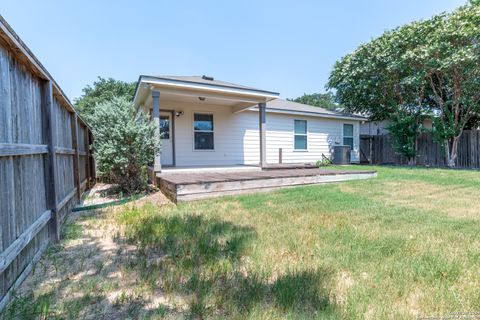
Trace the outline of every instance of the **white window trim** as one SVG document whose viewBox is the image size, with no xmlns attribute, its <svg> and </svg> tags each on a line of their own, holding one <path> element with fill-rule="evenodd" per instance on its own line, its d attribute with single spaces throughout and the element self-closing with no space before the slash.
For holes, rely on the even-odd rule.
<svg viewBox="0 0 480 320">
<path fill-rule="evenodd" d="M 215 127 L 216 129 L 215 121 L 215 117 L 214 112 L 208 111 L 192 111 L 191 126 L 192 124 L 192 148 L 193 152 L 215 152 L 216 143 L 215 140 Z M 208 132 L 213 134 L 213 149 L 196 149 L 195 146 L 195 132 Z M 194 122 L 195 120 L 195 114 L 211 115 L 212 117 L 213 125 L 213 129 L 212 131 L 202 130 L 195 130 Z"/>
<path fill-rule="evenodd" d="M 347 138 L 351 138 L 352 140 L 352 144 L 353 144 L 351 152 L 352 151 L 355 149 L 355 140 L 354 136 L 355 136 L 354 130 L 355 132 L 355 128 L 354 124 L 350 123 L 342 123 L 342 145 L 345 146 L 344 139 Z M 345 125 L 351 125 L 352 127 L 352 136 L 345 136 Z"/>
<path fill-rule="evenodd" d="M 308 135 L 309 132 L 308 127 L 308 120 L 302 119 L 293 119 L 293 151 L 296 152 L 308 152 L 309 148 Z M 307 148 L 305 149 L 296 149 L 295 146 L 295 136 L 297 135 L 302 136 L 306 136 L 306 140 Z M 306 133 L 304 134 L 299 134 L 295 133 L 295 121 L 305 121 L 306 127 Z"/>
</svg>

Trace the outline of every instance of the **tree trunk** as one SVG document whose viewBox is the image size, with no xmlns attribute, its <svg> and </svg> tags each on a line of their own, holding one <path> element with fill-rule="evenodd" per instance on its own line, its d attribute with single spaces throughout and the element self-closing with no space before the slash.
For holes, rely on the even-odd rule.
<svg viewBox="0 0 480 320">
<path fill-rule="evenodd" d="M 447 161 L 447 166 L 450 168 L 454 168 L 455 166 L 455 160 L 453 158 L 449 158 Z"/>
<path fill-rule="evenodd" d="M 458 143 L 460 136 L 456 136 L 456 137 L 450 139 L 445 142 L 446 147 L 447 165 L 448 167 L 453 168 L 455 167 L 455 161 L 457 157 Z"/>
<path fill-rule="evenodd" d="M 416 156 L 412 156 L 414 157 L 409 157 L 408 160 L 408 165 L 411 166 L 416 166 Z"/>
</svg>

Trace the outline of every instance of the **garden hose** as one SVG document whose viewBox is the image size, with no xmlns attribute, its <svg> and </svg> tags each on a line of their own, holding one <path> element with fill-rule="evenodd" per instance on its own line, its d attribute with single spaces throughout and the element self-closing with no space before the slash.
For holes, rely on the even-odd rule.
<svg viewBox="0 0 480 320">
<path fill-rule="evenodd" d="M 138 195 L 134 195 L 120 200 L 117 200 L 105 203 L 97 204 L 86 206 L 79 206 L 72 208 L 72 212 L 82 211 L 99 209 L 108 207 L 113 206 L 121 205 L 132 201 L 140 199 L 143 195 L 139 194 Z"/>
</svg>

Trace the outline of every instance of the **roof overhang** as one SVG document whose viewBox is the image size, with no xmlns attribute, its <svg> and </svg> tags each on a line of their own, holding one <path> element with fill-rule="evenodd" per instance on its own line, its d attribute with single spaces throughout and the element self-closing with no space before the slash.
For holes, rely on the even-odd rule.
<svg viewBox="0 0 480 320">
<path fill-rule="evenodd" d="M 187 100 L 190 96 L 193 101 L 200 97 L 216 102 L 216 104 L 224 104 L 232 107 L 232 112 L 239 112 L 247 109 L 261 102 L 267 102 L 277 98 L 280 94 L 275 92 L 224 85 L 200 83 L 192 81 L 187 81 L 142 75 L 139 78 L 133 102 L 136 108 L 145 103 L 150 97 L 152 91 L 159 91 L 161 98 L 172 100 L 183 98 Z"/>
<path fill-rule="evenodd" d="M 300 115 L 312 117 L 317 117 L 331 119 L 336 119 L 354 121 L 366 121 L 369 119 L 364 117 L 352 115 L 344 114 L 346 115 L 338 114 L 333 114 L 317 112 L 313 112 L 294 110 L 282 109 L 269 107 L 267 103 L 266 112 L 271 113 L 287 114 L 294 115 Z M 258 108 L 253 107 L 249 109 L 253 111 L 258 111 Z"/>
</svg>

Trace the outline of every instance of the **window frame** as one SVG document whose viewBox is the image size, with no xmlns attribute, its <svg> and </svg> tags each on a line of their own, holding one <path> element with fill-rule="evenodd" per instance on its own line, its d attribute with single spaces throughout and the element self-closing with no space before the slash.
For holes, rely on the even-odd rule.
<svg viewBox="0 0 480 320">
<path fill-rule="evenodd" d="M 308 150 L 309 143 L 308 142 L 308 121 L 304 119 L 294 119 L 293 122 L 293 151 L 296 152 L 307 152 Z M 297 149 L 295 144 L 295 140 L 296 136 L 304 136 L 306 140 L 306 148 L 302 149 Z M 296 133 L 295 130 L 295 125 L 297 121 L 300 121 L 305 122 L 305 133 Z"/>
<path fill-rule="evenodd" d="M 346 146 L 350 146 L 352 151 L 354 150 L 355 143 L 354 138 L 354 125 L 350 123 L 343 123 L 342 128 L 342 145 Z M 345 133 L 345 127 L 346 125 L 351 126 L 352 130 L 352 135 L 350 136 L 346 136 Z M 352 139 L 352 143 L 351 147 L 349 144 L 345 144 L 345 138 Z"/>
<path fill-rule="evenodd" d="M 192 149 L 195 152 L 214 152 L 215 150 L 215 117 L 213 112 L 203 111 L 193 111 L 192 114 Z M 213 148 L 211 149 L 198 149 L 196 148 L 195 139 L 195 133 L 197 132 L 212 133 L 213 144 Z M 195 127 L 195 115 L 207 115 L 212 117 L 212 130 L 196 130 Z"/>
<path fill-rule="evenodd" d="M 170 115 L 160 115 L 159 118 L 160 124 L 162 120 L 162 116 L 165 120 L 166 117 L 168 120 L 168 131 L 169 135 L 168 139 L 162 138 L 161 136 L 161 132 L 160 133 L 160 140 L 171 140 L 172 132 L 171 133 L 172 125 L 172 116 Z M 161 128 L 160 130 L 161 131 Z"/>
</svg>

